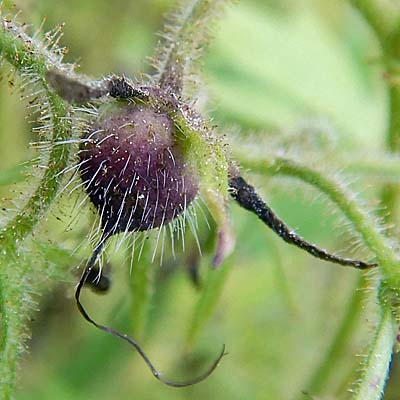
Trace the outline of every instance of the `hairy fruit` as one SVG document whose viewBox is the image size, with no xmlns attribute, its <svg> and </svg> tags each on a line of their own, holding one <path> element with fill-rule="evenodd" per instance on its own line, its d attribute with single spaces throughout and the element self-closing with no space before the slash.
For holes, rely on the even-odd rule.
<svg viewBox="0 0 400 400">
<path fill-rule="evenodd" d="M 198 178 L 196 172 L 189 165 L 181 148 L 175 139 L 176 127 L 168 114 L 148 105 L 118 101 L 104 107 L 93 127 L 83 138 L 79 153 L 79 170 L 87 193 L 100 214 L 102 227 L 106 234 L 113 234 L 123 231 L 143 231 L 159 227 L 182 214 L 198 193 Z"/>
</svg>

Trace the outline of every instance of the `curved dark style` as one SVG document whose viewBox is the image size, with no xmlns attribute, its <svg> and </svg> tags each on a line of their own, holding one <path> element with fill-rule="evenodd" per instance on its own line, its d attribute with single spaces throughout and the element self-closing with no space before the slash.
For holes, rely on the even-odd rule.
<svg viewBox="0 0 400 400">
<path fill-rule="evenodd" d="M 308 242 L 290 228 L 280 219 L 276 215 L 273 211 L 261 198 L 256 192 L 253 186 L 249 185 L 242 176 L 236 176 L 229 179 L 230 194 L 235 201 L 243 208 L 250 211 L 255 214 L 274 232 L 287 243 L 292 244 L 304 250 L 313 256 L 320 259 L 345 266 L 350 266 L 359 269 L 368 269 L 376 266 L 376 263 L 368 263 L 353 259 L 340 257 L 329 253 L 325 250 L 318 247 Z"/>
<path fill-rule="evenodd" d="M 183 382 L 178 382 L 163 378 L 161 374 L 154 366 L 146 354 L 135 340 L 109 327 L 97 323 L 90 317 L 83 306 L 80 301 L 80 296 L 82 289 L 95 267 L 96 262 L 108 238 L 107 236 L 104 236 L 94 250 L 92 255 L 81 277 L 76 289 L 75 294 L 76 303 L 79 310 L 84 319 L 100 330 L 112 335 L 125 341 L 137 351 L 149 368 L 155 378 L 166 385 L 177 388 L 190 386 L 198 383 L 208 378 L 218 366 L 222 358 L 227 354 L 225 351 L 225 345 L 223 345 L 221 353 L 219 355 L 209 368 L 202 374 L 191 380 Z"/>
</svg>

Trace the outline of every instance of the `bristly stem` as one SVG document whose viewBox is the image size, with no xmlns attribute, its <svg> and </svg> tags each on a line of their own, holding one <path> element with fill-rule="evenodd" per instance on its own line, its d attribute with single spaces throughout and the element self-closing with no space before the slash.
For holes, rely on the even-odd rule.
<svg viewBox="0 0 400 400">
<path fill-rule="evenodd" d="M 155 59 L 159 60 L 155 66 L 157 68 L 160 87 L 170 92 L 178 95 L 181 94 L 187 83 L 194 84 L 195 76 L 200 68 L 200 60 L 207 46 L 211 36 L 212 30 L 216 22 L 228 0 L 191 0 L 188 6 L 182 8 L 181 12 L 172 16 L 164 29 L 164 39 L 160 45 Z"/>
<path fill-rule="evenodd" d="M 0 235 L 0 299 L 1 329 L 0 354 L 0 392 L 2 399 L 8 399 L 11 395 L 15 379 L 15 372 L 19 354 L 23 346 L 24 336 L 21 331 L 27 310 L 23 300 L 28 290 L 22 283 L 24 276 L 28 271 L 24 269 L 26 265 L 19 262 L 21 256 L 18 252 L 17 244 L 24 240 L 33 230 L 44 214 L 48 210 L 60 188 L 61 179 L 59 173 L 66 168 L 69 156 L 68 145 L 54 147 L 50 155 L 47 169 L 36 191 L 22 210 L 2 231 Z M 67 140 L 70 134 L 69 123 L 64 117 L 67 113 L 59 99 L 49 92 L 48 100 L 52 111 L 54 129 L 53 142 Z"/>
<path fill-rule="evenodd" d="M 62 142 L 69 139 L 71 132 L 70 120 L 68 116 L 69 112 L 69 108 L 52 90 L 49 86 L 44 76 L 47 67 L 44 59 L 35 53 L 28 43 L 25 43 L 3 29 L 0 29 L 0 54 L 4 56 L 8 62 L 12 65 L 20 72 L 31 74 L 33 80 L 34 76 L 40 85 L 44 88 L 46 99 L 48 103 L 51 116 L 52 134 L 51 142 Z M 14 242 L 18 242 L 32 232 L 33 228 L 41 218 L 44 212 L 52 202 L 59 188 L 63 175 L 59 173 L 66 167 L 69 156 L 69 145 L 63 145 L 55 146 L 52 150 L 49 157 L 47 168 L 41 183 L 20 214 L 4 228 L 0 239 L 12 236 Z"/>
<path fill-rule="evenodd" d="M 365 364 L 362 377 L 354 396 L 352 400 L 378 400 L 382 398 L 384 391 L 385 385 L 388 375 L 393 350 L 393 346 L 396 334 L 395 330 L 396 328 L 391 310 L 388 308 L 382 309 L 382 314 L 368 355 Z"/>
<path fill-rule="evenodd" d="M 0 311 L 1 317 L 0 364 L 0 397 L 5 400 L 11 398 L 15 380 L 16 368 L 19 355 L 22 351 L 25 338 L 24 331 L 24 321 L 28 312 L 27 295 L 30 291 L 29 274 L 29 264 L 23 262 L 18 245 L 31 234 L 35 227 L 50 207 L 60 188 L 62 177 L 61 171 L 66 168 L 69 157 L 69 145 L 61 145 L 54 147 L 50 153 L 46 170 L 35 192 L 15 218 L 10 221 L 2 230 L 0 234 Z M 62 101 L 48 86 L 44 78 L 45 66 L 44 59 L 34 52 L 27 43 L 7 32 L 4 26 L 0 26 L 0 53 L 20 72 L 31 74 L 44 89 L 52 126 L 52 142 L 60 142 L 68 140 L 70 136 L 70 122 L 68 116 L 68 109 Z"/>
</svg>

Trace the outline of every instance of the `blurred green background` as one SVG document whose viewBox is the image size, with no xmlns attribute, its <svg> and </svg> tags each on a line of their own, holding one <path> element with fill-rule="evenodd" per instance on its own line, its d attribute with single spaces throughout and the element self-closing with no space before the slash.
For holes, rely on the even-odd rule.
<svg viewBox="0 0 400 400">
<path fill-rule="evenodd" d="M 105 400 L 113 399 L 308 399 L 306 392 L 318 399 L 348 399 L 375 321 L 374 293 L 364 290 L 368 286 L 356 272 L 319 261 L 284 243 L 253 217 L 232 204 L 232 218 L 237 238 L 236 250 L 219 271 L 209 270 L 210 256 L 207 249 L 210 233 L 200 214 L 199 236 L 205 255 L 199 260 L 192 235 L 188 234 L 185 253 L 177 245 L 175 260 L 167 244 L 163 264 L 150 262 L 154 243 L 149 239 L 139 263 L 134 262 L 130 275 L 126 249 L 108 250 L 113 272 L 113 288 L 105 297 L 86 292 L 83 300 L 97 320 L 135 335 L 156 365 L 169 378 L 189 378 L 201 372 L 225 342 L 229 354 L 210 378 L 199 385 L 179 390 L 165 387 L 154 379 L 140 358 L 123 343 L 96 330 L 83 321 L 73 303 L 73 290 L 79 276 L 75 267 L 91 253 L 88 241 L 75 252 L 76 247 L 88 234 L 93 217 L 87 206 L 76 211 L 78 195 L 71 200 L 64 196 L 35 236 L 37 250 L 32 254 L 41 288 L 31 323 L 32 336 L 21 366 L 17 400 L 43 399 Z M 297 142 L 299 150 L 321 134 L 339 154 L 371 154 L 382 146 L 386 125 L 386 93 L 380 67 L 379 48 L 366 23 L 342 0 L 327 1 L 319 0 L 245 0 L 230 8 L 221 20 L 206 58 L 200 102 L 209 99 L 205 107 L 229 142 L 234 135 L 233 148 L 240 150 L 244 142 L 255 143 L 260 151 L 270 152 L 269 141 L 283 149 L 292 145 L 288 137 Z M 158 39 L 155 33 L 162 29 L 163 15 L 173 6 L 168 0 L 85 0 L 19 0 L 16 6 L 22 10 L 22 18 L 37 27 L 44 21 L 45 30 L 65 21 L 62 45 L 68 47 L 67 61 L 78 61 L 83 73 L 97 77 L 113 72 L 138 77 L 140 72 L 149 72 L 146 57 L 151 56 Z M 281 217 L 310 241 L 343 255 L 367 256 L 354 245 L 354 239 L 335 213 L 335 208 L 316 192 L 293 180 L 253 175 L 251 180 Z M 38 140 L 31 128 L 24 103 L 6 78 L 0 83 L 0 193 L 7 208 L 28 189 L 19 165 L 38 155 L 28 144 Z M 222 293 L 209 319 L 202 321 L 198 310 L 217 293 L 212 286 L 224 282 Z M 395 376 L 390 382 L 385 399 L 399 399 L 400 387 Z M 200 288 L 190 280 L 189 266 L 200 267 Z M 354 190 L 365 190 L 366 181 L 348 178 Z M 368 180 L 369 193 L 373 195 L 378 183 Z M 140 296 L 142 278 L 149 285 Z M 197 335 L 193 334 L 196 324 L 202 325 Z M 78 214 L 84 217 L 71 221 Z"/>
</svg>

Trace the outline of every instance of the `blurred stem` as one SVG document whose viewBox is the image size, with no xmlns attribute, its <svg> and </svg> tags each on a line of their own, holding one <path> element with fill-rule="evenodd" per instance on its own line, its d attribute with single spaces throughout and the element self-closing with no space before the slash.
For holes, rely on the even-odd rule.
<svg viewBox="0 0 400 400">
<path fill-rule="evenodd" d="M 388 2 L 384 3 L 383 1 L 371 0 L 350 0 L 350 2 L 361 14 L 373 30 L 380 41 L 384 41 L 390 34 L 396 21 L 396 17 L 394 11 L 394 7 L 389 4 Z"/>
<path fill-rule="evenodd" d="M 377 158 L 366 158 L 360 159 L 354 158 L 348 161 L 345 158 L 343 161 L 344 165 L 343 170 L 350 173 L 354 173 L 366 175 L 370 177 L 376 177 L 387 182 L 400 182 L 400 158 L 397 154 L 389 155 L 382 154 Z"/>
<path fill-rule="evenodd" d="M 390 153 L 399 153 L 400 149 L 400 87 L 395 85 L 389 88 L 389 125 L 387 141 L 387 146 Z M 386 209 L 386 222 L 393 223 L 398 221 L 398 216 L 396 212 L 398 208 L 399 198 L 399 185 L 391 183 L 384 186 L 382 192 L 382 203 Z"/>
<path fill-rule="evenodd" d="M 340 359 L 343 355 L 343 349 L 345 349 L 349 337 L 356 326 L 361 314 L 363 302 L 366 293 L 366 280 L 364 275 L 360 275 L 352 292 L 352 295 L 346 307 L 346 311 L 338 328 L 323 359 L 315 369 L 315 372 L 310 381 L 306 386 L 308 391 L 314 393 L 319 394 L 327 385 L 331 376 L 336 371 L 337 365 L 336 361 Z"/>
<path fill-rule="evenodd" d="M 61 173 L 67 165 L 69 158 L 69 145 L 61 145 L 53 147 L 48 160 L 47 168 L 35 192 L 15 218 L 10 221 L 2 230 L 0 236 L 0 300 L 1 328 L 0 351 L 0 397 L 5 400 L 11 398 L 15 381 L 16 367 L 19 355 L 23 348 L 24 337 L 24 324 L 28 306 L 26 301 L 29 290 L 29 264 L 21 262 L 22 254 L 19 246 L 32 232 L 52 203 L 59 191 L 63 174 Z M 25 42 L 6 31 L 4 26 L 0 24 L 0 54 L 15 67 L 17 71 L 31 74 L 33 78 L 37 79 L 44 88 L 52 125 L 52 142 L 59 142 L 70 139 L 70 121 L 68 117 L 68 109 L 63 102 L 48 86 L 44 78 L 45 68 L 44 60 L 33 52 Z"/>
<path fill-rule="evenodd" d="M 389 88 L 389 124 L 387 146 L 391 152 L 395 153 L 399 152 L 400 148 L 400 88 L 397 84 L 393 83 Z"/>
<path fill-rule="evenodd" d="M 189 326 L 186 337 L 186 342 L 188 347 L 191 348 L 194 344 L 205 323 L 210 317 L 215 309 L 215 307 L 222 294 L 222 291 L 226 283 L 229 274 L 232 269 L 233 262 L 229 260 L 216 269 L 207 268 L 207 276 L 204 283 L 204 287 L 201 292 L 200 298 L 196 303 Z"/>
<path fill-rule="evenodd" d="M 360 159 L 356 156 L 346 156 L 334 158 L 330 164 L 332 169 L 340 170 L 350 174 L 364 175 L 369 178 L 377 179 L 381 182 L 386 182 L 395 183 L 400 182 L 400 156 L 397 154 L 379 154 L 375 156 L 370 156 L 366 155 Z M 260 158 L 252 154 L 252 158 L 255 162 L 257 159 L 264 160 L 266 156 L 262 154 Z M 243 157 L 241 152 L 236 158 L 239 160 Z"/>
<path fill-rule="evenodd" d="M 398 6 L 394 3 L 374 0 L 350 0 L 353 5 L 361 14 L 374 31 L 381 47 L 388 89 L 388 115 L 387 148 L 390 153 L 400 153 L 400 87 L 394 78 L 399 77 L 400 67 L 400 14 Z M 388 223 L 393 223 L 398 221 L 398 217 L 397 213 L 399 200 L 399 185 L 395 184 L 388 184 L 383 187 L 381 200 L 386 209 L 384 217 Z"/>
<path fill-rule="evenodd" d="M 276 242 L 279 244 L 268 246 L 273 256 L 274 260 L 272 264 L 274 274 L 277 288 L 281 294 L 283 299 L 286 304 L 288 311 L 293 315 L 298 317 L 299 311 L 298 306 L 295 301 L 292 294 L 285 271 L 282 259 L 280 250 L 280 242 Z"/>
<path fill-rule="evenodd" d="M 352 400 L 378 400 L 382 398 L 389 369 L 396 332 L 395 328 L 396 328 L 390 309 L 386 308 L 382 313 L 380 321 L 376 331 L 375 337 L 371 345 L 370 351 L 367 357 L 360 384 Z"/>
<path fill-rule="evenodd" d="M 133 237 L 130 239 L 131 243 L 128 247 L 129 272 L 130 276 L 129 279 L 130 291 L 131 289 L 132 334 L 140 338 L 143 334 L 150 305 L 153 276 L 152 275 L 152 269 L 148 267 L 152 265 L 150 253 L 153 247 L 146 239 L 143 248 L 138 249 L 142 252 L 136 258 L 134 254 L 135 239 Z"/>
</svg>

